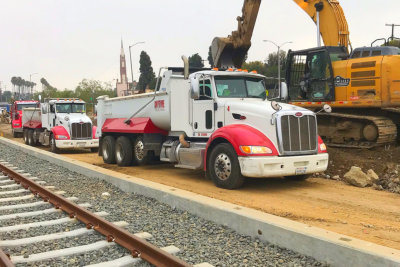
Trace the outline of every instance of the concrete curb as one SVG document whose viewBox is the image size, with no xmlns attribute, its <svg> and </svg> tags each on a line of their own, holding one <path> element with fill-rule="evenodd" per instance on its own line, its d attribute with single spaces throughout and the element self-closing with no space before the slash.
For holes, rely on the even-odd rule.
<svg viewBox="0 0 400 267">
<path fill-rule="evenodd" d="M 400 266 L 400 251 L 329 231 L 251 209 L 168 186 L 112 171 L 58 155 L 32 147 L 1 137 L 0 143 L 11 147 L 89 177 L 101 179 L 111 183 L 126 192 L 135 193 L 156 199 L 161 202 L 196 215 L 203 218 L 231 228 L 241 234 L 259 238 L 259 239 L 315 258 L 320 261 L 326 262 L 334 266 L 357 266 L 361 267 L 370 266 Z"/>
</svg>

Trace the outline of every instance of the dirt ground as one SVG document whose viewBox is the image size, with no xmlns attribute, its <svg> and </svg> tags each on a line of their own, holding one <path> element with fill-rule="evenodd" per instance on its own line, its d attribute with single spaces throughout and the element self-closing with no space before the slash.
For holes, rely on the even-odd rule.
<svg viewBox="0 0 400 267">
<path fill-rule="evenodd" d="M 161 164 L 150 166 L 119 167 L 115 165 L 104 164 L 101 157 L 84 150 L 61 152 L 64 156 L 137 177 L 186 190 L 210 197 L 226 201 L 297 221 L 332 231 L 390 247 L 400 250 L 400 195 L 388 192 L 375 190 L 371 188 L 359 188 L 348 185 L 341 181 L 319 178 L 311 178 L 305 181 L 288 181 L 282 178 L 266 179 L 249 179 L 243 188 L 236 190 L 226 190 L 215 187 L 213 183 L 205 177 L 203 172 L 175 168 L 169 164 Z M 385 172 L 387 162 L 399 162 L 399 149 L 395 147 L 394 151 L 376 150 L 376 151 L 329 149 L 331 157 L 331 165 L 327 172 L 330 175 L 342 175 L 352 166 L 356 164 L 363 168 L 374 168 L 378 173 Z M 0 125 L 0 135 L 2 131 L 4 136 L 10 138 L 9 125 Z M 22 143 L 22 138 L 14 139 Z"/>
</svg>

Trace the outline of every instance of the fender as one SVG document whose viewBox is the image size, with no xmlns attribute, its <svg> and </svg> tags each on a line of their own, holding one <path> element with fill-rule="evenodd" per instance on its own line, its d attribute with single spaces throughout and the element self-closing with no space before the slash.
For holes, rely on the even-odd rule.
<svg viewBox="0 0 400 267">
<path fill-rule="evenodd" d="M 224 139 L 232 145 L 236 152 L 238 156 L 243 156 L 247 157 L 249 155 L 242 152 L 239 147 L 242 145 L 251 146 L 266 146 L 272 150 L 272 154 L 256 154 L 250 156 L 279 156 L 277 149 L 267 136 L 258 130 L 248 125 L 242 124 L 232 124 L 218 129 L 211 135 L 207 143 L 204 158 L 204 162 L 206 163 L 207 158 L 208 150 L 211 145 L 215 143 L 214 140 L 219 139 Z M 204 164 L 205 170 L 207 164 Z"/>
<path fill-rule="evenodd" d="M 56 126 L 52 128 L 51 131 L 53 134 L 56 140 L 67 140 L 71 139 L 69 134 L 67 130 L 62 126 Z M 68 138 L 60 138 L 57 136 L 65 136 Z"/>
<path fill-rule="evenodd" d="M 129 124 L 125 123 L 126 119 L 124 118 L 112 118 L 106 119 L 102 127 L 102 133 L 106 132 L 113 133 L 126 133 L 143 134 L 143 133 L 168 135 L 168 132 L 162 129 L 161 129 L 154 125 L 150 118 L 146 117 L 139 118 L 134 118 L 130 119 Z"/>
</svg>

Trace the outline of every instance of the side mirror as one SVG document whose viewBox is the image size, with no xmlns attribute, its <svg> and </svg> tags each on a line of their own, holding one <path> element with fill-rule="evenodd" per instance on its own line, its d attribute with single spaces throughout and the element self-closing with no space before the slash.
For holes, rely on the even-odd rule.
<svg viewBox="0 0 400 267">
<path fill-rule="evenodd" d="M 281 100 L 287 101 L 288 97 L 288 91 L 287 84 L 285 82 L 281 82 L 281 89 L 280 96 Z"/>
<path fill-rule="evenodd" d="M 41 106 L 41 110 L 42 114 L 47 114 L 47 105 L 43 104 Z"/>
<path fill-rule="evenodd" d="M 199 79 L 198 79 L 195 75 L 190 78 L 190 82 L 191 98 L 195 100 L 199 99 L 200 97 Z"/>
<path fill-rule="evenodd" d="M 326 104 L 323 106 L 323 110 L 327 113 L 331 113 L 332 111 L 332 107 L 330 105 Z"/>
<path fill-rule="evenodd" d="M 40 94 L 38 97 L 40 103 L 42 98 Z"/>
</svg>

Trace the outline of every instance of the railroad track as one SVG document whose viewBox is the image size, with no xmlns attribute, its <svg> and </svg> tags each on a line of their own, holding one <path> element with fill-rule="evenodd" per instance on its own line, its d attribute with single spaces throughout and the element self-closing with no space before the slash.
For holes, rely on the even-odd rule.
<svg viewBox="0 0 400 267">
<path fill-rule="evenodd" d="M 122 221 L 112 223 L 103 218 L 107 216 L 107 211 L 93 213 L 84 208 L 90 207 L 89 203 L 75 204 L 79 200 L 74 197 L 66 198 L 62 197 L 63 191 L 55 191 L 55 187 L 46 185 L 44 181 L 32 176 L 4 161 L 0 161 L 0 233 L 5 233 L 11 237 L 15 237 L 15 233 L 28 233 L 25 237 L 0 240 L 0 267 L 4 266 L 27 265 L 31 266 L 48 265 L 50 261 L 57 258 L 87 253 L 113 246 L 121 246 L 126 249 L 126 254 L 116 259 L 93 264 L 80 262 L 75 265 L 98 266 L 131 266 L 137 263 L 144 261 L 156 266 L 192 266 L 173 255 L 180 251 L 175 245 L 159 248 L 146 241 L 152 235 L 146 232 L 133 234 L 122 228 L 128 224 Z M 75 245 L 68 244 L 60 246 L 61 242 L 73 239 L 78 240 L 94 233 L 98 232 L 104 236 L 103 241 L 93 238 L 93 242 L 87 242 L 80 246 L 78 241 Z M 44 252 L 29 254 L 29 246 L 35 246 L 43 242 L 47 244 Z M 65 231 L 53 230 L 64 223 L 75 224 L 74 229 Z M 29 234 L 29 231 L 36 228 L 47 229 L 45 234 L 39 235 Z M 15 255 L 8 252 L 17 247 L 22 247 L 26 249 Z M 194 266 L 212 266 L 207 263 L 202 263 Z M 84 226 L 80 228 L 75 225 L 83 222 Z"/>
</svg>

